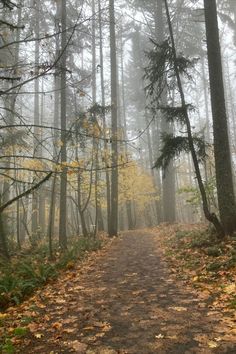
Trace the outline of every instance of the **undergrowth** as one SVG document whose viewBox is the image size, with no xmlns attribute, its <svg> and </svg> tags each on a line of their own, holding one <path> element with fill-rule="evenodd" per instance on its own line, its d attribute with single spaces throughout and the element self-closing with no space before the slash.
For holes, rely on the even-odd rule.
<svg viewBox="0 0 236 354">
<path fill-rule="evenodd" d="M 32 252 L 28 253 L 26 252 L 22 255 L 17 255 L 9 262 L 0 262 L 0 312 L 10 306 L 19 304 L 37 289 L 47 283 L 48 281 L 57 277 L 59 271 L 63 269 L 70 269 L 74 267 L 76 261 L 84 257 L 86 253 L 99 249 L 101 246 L 101 241 L 98 239 L 81 237 L 74 242 L 65 253 L 55 252 L 56 256 L 54 260 L 49 260 L 48 254 L 45 246 L 43 245 Z"/>
<path fill-rule="evenodd" d="M 222 240 L 218 239 L 213 231 L 201 225 L 168 225 L 159 229 L 160 239 L 165 255 L 176 276 L 184 281 L 186 281 L 195 288 L 201 290 L 205 293 L 214 294 L 215 301 L 213 307 L 221 308 L 236 309 L 236 271 L 236 237 L 227 237 Z"/>
</svg>

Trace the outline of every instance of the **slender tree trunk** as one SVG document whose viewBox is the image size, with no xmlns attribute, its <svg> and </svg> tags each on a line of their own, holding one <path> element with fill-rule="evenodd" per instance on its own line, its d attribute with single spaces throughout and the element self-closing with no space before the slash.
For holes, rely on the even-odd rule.
<svg viewBox="0 0 236 354">
<path fill-rule="evenodd" d="M 104 67 L 103 42 L 102 25 L 101 2 L 102 1 L 98 0 L 99 12 L 99 26 L 100 46 L 99 45 L 100 53 L 100 71 L 101 87 L 102 105 L 104 108 L 106 104 L 105 100 L 105 96 L 104 75 Z M 110 230 L 111 212 L 111 200 L 110 179 L 110 174 L 108 169 L 107 168 L 105 173 L 106 177 L 106 190 L 107 194 L 106 198 L 107 202 L 107 229 Z M 107 127 L 105 109 L 102 116 L 103 121 L 103 125 L 104 147 L 105 152 L 108 156 L 109 145 L 108 147 L 106 132 Z"/>
<path fill-rule="evenodd" d="M 77 178 L 78 197 L 78 209 L 80 216 L 82 232 L 83 236 L 86 237 L 88 236 L 88 231 L 85 219 L 84 211 L 86 210 L 82 207 L 81 188 L 81 175 L 82 174 L 78 173 Z"/>
<path fill-rule="evenodd" d="M 96 168 L 95 175 L 95 187 L 94 185 L 95 191 L 95 218 L 94 225 L 95 223 L 94 232 L 94 236 L 96 236 L 98 230 L 102 227 L 103 227 L 102 217 L 102 213 L 98 192 L 98 188 L 100 176 L 98 169 L 98 157 L 99 145 L 99 141 L 96 136 L 95 138 L 94 136 L 93 148 L 93 152 L 95 155 L 95 164 Z M 97 86 L 96 74 L 97 70 L 96 63 L 96 13 L 95 2 L 96 1 L 92 0 L 92 98 L 94 106 L 96 104 Z M 96 113 L 94 113 L 95 117 L 94 122 L 95 120 L 94 125 L 98 125 L 98 123 L 96 117 Z"/>
<path fill-rule="evenodd" d="M 4 228 L 3 213 L 0 213 L 0 256 L 5 257 L 3 258 L 10 259 L 7 245 L 7 241 L 5 232 Z"/>
<path fill-rule="evenodd" d="M 175 212 L 175 170 L 173 160 L 171 160 L 167 170 L 162 175 L 162 190 L 163 222 L 175 222 L 175 217 L 176 219 Z M 156 22 L 157 30 L 156 32 L 157 36 L 157 41 L 161 44 L 164 40 L 164 34 L 163 11 L 163 0 L 157 0 L 157 24 Z M 173 133 L 173 125 L 172 125 L 166 121 L 165 117 L 161 117 L 161 133 L 169 133 L 167 134 Z M 165 88 L 161 96 L 161 103 L 164 107 L 167 103 L 167 91 Z"/>
<path fill-rule="evenodd" d="M 46 206 L 46 197 L 45 186 L 43 185 L 39 190 L 39 194 L 38 198 L 39 204 L 38 209 L 39 207 L 39 213 L 38 217 L 41 235 L 41 237 L 44 237 L 45 235 L 45 224 L 46 216 L 45 212 Z M 43 125 L 44 113 L 44 107 L 45 103 L 44 99 L 44 95 L 42 93 L 41 97 L 40 110 L 40 117 L 41 125 Z M 43 156 L 43 147 L 44 146 L 40 145 L 40 156 L 44 157 Z M 41 130 L 40 135 L 40 140 L 42 143 L 43 139 L 43 135 Z M 44 91 L 43 78 L 41 87 L 42 92 Z"/>
<path fill-rule="evenodd" d="M 122 111 L 123 120 L 122 122 L 123 130 L 123 134 L 125 141 L 124 146 L 126 158 L 127 161 L 128 159 L 128 146 L 127 139 L 128 141 L 127 130 L 127 119 L 126 108 L 125 91 L 125 87 L 124 66 L 124 59 L 123 46 L 122 39 L 123 41 L 122 35 L 123 29 L 121 32 L 121 37 L 120 46 L 121 50 L 120 52 L 121 60 L 120 64 L 121 68 L 121 91 Z M 130 230 L 134 229 L 133 215 L 132 212 L 132 200 L 127 200 L 125 204 L 126 204 L 126 208 L 128 225 L 128 229 Z"/>
<path fill-rule="evenodd" d="M 220 218 L 226 233 L 230 234 L 236 230 L 236 208 L 232 172 L 227 122 L 227 118 L 225 101 L 223 80 L 222 65 L 220 46 L 216 2 L 215 0 L 204 0 L 207 45 L 208 55 L 209 74 L 210 80 L 211 100 L 213 120 L 214 152 L 218 202 L 220 215 Z"/>
<path fill-rule="evenodd" d="M 39 114 L 39 79 L 35 79 L 34 84 L 34 122 L 35 126 L 34 131 L 34 154 L 36 159 L 39 154 L 39 148 L 40 140 L 39 127 L 38 129 L 40 119 Z M 39 32 L 40 28 L 39 23 L 39 1 L 35 0 L 34 2 L 35 16 L 35 31 L 34 29 L 36 39 L 35 44 L 35 75 L 37 75 L 39 71 L 39 40 L 37 40 L 39 37 Z M 39 206 L 38 199 L 38 193 L 36 190 L 32 195 L 32 234 L 34 237 L 37 233 L 38 225 L 38 210 Z"/>
<path fill-rule="evenodd" d="M 66 0 L 62 0 L 61 11 L 61 27 L 62 31 L 61 38 L 61 49 L 62 53 L 61 60 L 61 140 L 62 144 L 61 151 L 61 164 L 66 163 L 67 159 L 67 147 L 66 145 L 67 141 L 66 130 L 66 103 L 67 105 L 66 96 L 66 56 L 67 48 L 66 50 L 67 42 L 66 21 L 67 17 L 66 10 Z M 60 190 L 60 204 L 59 227 L 59 244 L 62 249 L 67 249 L 67 187 L 67 170 L 66 165 L 62 167 Z"/>
<path fill-rule="evenodd" d="M 155 173 L 153 168 L 152 168 L 154 164 L 153 153 L 153 149 L 152 145 L 150 128 L 149 123 L 147 110 L 145 108 L 145 121 L 147 128 L 147 137 L 148 149 L 149 167 L 151 169 L 151 173 L 153 180 L 154 185 L 155 183 Z M 154 201 L 155 215 L 155 219 L 157 219 L 159 209 L 159 205 L 158 198 L 155 198 L 157 199 Z M 158 196 L 158 192 L 156 196 L 157 197 L 159 197 Z"/>
<path fill-rule="evenodd" d="M 53 237 L 54 225 L 55 209 L 56 197 L 55 199 L 56 191 L 56 184 L 57 180 L 56 173 L 53 177 L 52 181 L 51 194 L 51 198 L 49 210 L 49 214 L 48 233 L 48 240 L 49 254 L 49 258 L 52 259 L 53 257 Z"/>
<path fill-rule="evenodd" d="M 57 200 L 57 191 L 58 187 L 56 175 L 52 178 L 51 187 L 51 198 L 49 211 L 48 224 L 48 233 L 49 245 L 50 257 L 52 257 L 52 241 L 54 232 L 55 220 L 55 215 Z M 60 106 L 60 96 L 59 92 L 60 88 L 60 79 L 59 75 L 60 75 L 58 64 L 55 68 L 54 81 L 54 109 L 53 124 L 55 128 L 59 128 Z M 60 137 L 57 130 L 55 130 L 53 138 L 54 142 L 54 150 L 53 154 L 54 156 L 54 160 L 57 164 L 58 160 L 58 144 Z M 55 19 L 55 32 L 59 32 L 60 22 L 60 7 L 57 1 L 57 7 Z M 60 54 L 60 49 L 59 36 L 58 34 L 55 38 L 56 54 L 56 58 L 58 58 Z"/>
<path fill-rule="evenodd" d="M 114 4 L 114 0 L 109 0 L 110 29 L 110 48 L 111 70 L 111 108 L 112 120 L 112 142 L 111 146 L 112 150 L 112 165 L 111 188 L 111 216 L 109 234 L 110 237 L 117 236 L 118 232 L 118 166 L 118 142 L 117 129 L 118 123 L 117 100 L 117 64 L 116 45 L 115 22 Z"/>
</svg>

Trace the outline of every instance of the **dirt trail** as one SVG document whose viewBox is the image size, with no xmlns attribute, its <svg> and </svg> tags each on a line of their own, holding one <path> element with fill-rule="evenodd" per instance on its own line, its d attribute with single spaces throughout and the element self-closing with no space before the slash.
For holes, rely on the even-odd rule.
<svg viewBox="0 0 236 354">
<path fill-rule="evenodd" d="M 127 233 L 113 242 L 109 249 L 89 261 L 80 271 L 74 270 L 64 279 L 46 288 L 41 294 L 41 307 L 35 303 L 41 319 L 37 320 L 29 325 L 32 332 L 25 340 L 25 344 L 18 348 L 19 353 L 59 354 L 64 353 L 98 353 L 102 354 L 129 353 L 137 354 L 162 353 L 170 354 L 197 353 L 236 353 L 236 344 L 224 341 L 220 338 L 224 330 L 216 316 L 207 314 L 209 310 L 193 292 L 179 283 L 175 283 L 169 272 L 166 264 L 162 259 L 155 236 L 144 231 L 136 231 Z"/>
</svg>

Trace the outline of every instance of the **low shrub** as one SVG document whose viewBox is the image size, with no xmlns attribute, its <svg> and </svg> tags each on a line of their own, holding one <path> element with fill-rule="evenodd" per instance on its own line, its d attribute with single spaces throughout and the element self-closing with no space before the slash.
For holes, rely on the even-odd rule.
<svg viewBox="0 0 236 354">
<path fill-rule="evenodd" d="M 73 240 L 73 243 L 65 253 L 57 253 L 58 257 L 52 262 L 48 262 L 48 255 L 45 250 L 45 246 L 40 245 L 38 252 L 34 251 L 33 255 L 24 254 L 22 257 L 14 259 L 11 263 L 2 263 L 0 269 L 0 310 L 3 310 L 9 306 L 21 303 L 26 297 L 30 295 L 38 288 L 57 276 L 59 270 L 66 269 L 72 269 L 78 259 L 82 258 L 88 252 L 95 251 L 101 247 L 101 241 L 93 238 L 88 238 L 80 237 L 79 239 Z"/>
</svg>

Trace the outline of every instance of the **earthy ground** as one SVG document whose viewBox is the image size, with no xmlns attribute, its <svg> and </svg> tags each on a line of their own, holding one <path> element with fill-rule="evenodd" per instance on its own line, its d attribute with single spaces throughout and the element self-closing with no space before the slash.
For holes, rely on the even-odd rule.
<svg viewBox="0 0 236 354">
<path fill-rule="evenodd" d="M 158 238 L 153 234 L 143 231 L 136 231 L 127 233 L 120 238 L 114 240 L 108 248 L 89 258 L 83 265 L 69 271 L 58 281 L 48 286 L 35 296 L 27 306 L 22 306 L 21 318 L 30 319 L 28 326 L 30 332 L 17 345 L 18 353 L 38 353 L 42 354 L 71 353 L 98 353 L 102 354 L 123 353 L 143 354 L 154 353 L 180 354 L 187 353 L 236 353 L 236 345 L 231 336 L 227 337 L 219 315 L 209 309 L 208 304 L 189 287 L 180 282 L 176 283 L 158 248 Z M 18 308 L 16 315 L 20 313 Z"/>
</svg>

